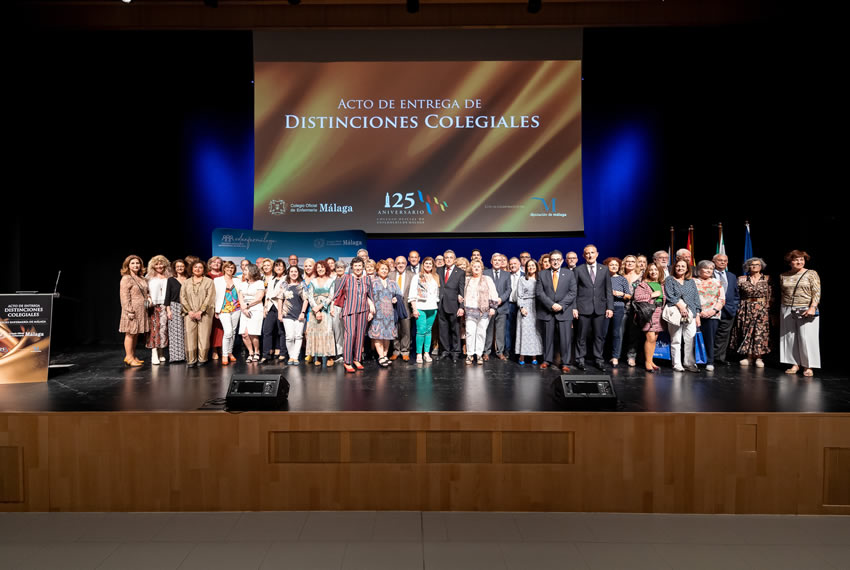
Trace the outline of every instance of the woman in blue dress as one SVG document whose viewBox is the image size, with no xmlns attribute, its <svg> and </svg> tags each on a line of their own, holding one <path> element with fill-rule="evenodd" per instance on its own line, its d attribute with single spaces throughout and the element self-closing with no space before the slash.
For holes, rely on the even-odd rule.
<svg viewBox="0 0 850 570">
<path fill-rule="evenodd" d="M 379 358 L 379 366 L 388 367 L 390 362 L 387 356 L 390 341 L 397 338 L 398 332 L 395 310 L 396 296 L 401 296 L 401 292 L 396 282 L 388 279 L 389 267 L 383 260 L 376 263 L 376 275 L 371 278 L 371 297 L 375 306 L 375 315 L 367 332 L 372 341 Z"/>
</svg>

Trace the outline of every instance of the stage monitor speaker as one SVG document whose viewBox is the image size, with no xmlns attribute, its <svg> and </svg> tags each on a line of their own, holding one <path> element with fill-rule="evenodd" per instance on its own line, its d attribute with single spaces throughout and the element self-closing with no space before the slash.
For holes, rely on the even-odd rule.
<svg viewBox="0 0 850 570">
<path fill-rule="evenodd" d="M 605 410 L 616 409 L 617 397 L 611 377 L 607 375 L 590 375 L 574 376 L 565 374 L 560 376 L 564 398 L 569 409 L 584 410 Z"/>
<path fill-rule="evenodd" d="M 280 374 L 233 374 L 226 395 L 226 408 L 234 410 L 273 410 L 280 409 L 288 396 L 290 386 L 287 380 Z"/>
</svg>

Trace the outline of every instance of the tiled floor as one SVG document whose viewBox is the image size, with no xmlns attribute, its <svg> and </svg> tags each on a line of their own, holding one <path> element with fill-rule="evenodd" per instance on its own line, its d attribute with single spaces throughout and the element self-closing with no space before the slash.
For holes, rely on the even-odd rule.
<svg viewBox="0 0 850 570">
<path fill-rule="evenodd" d="M 239 512 L 233 513 L 0 513 L 0 569 L 20 568 L 55 569 L 252 569 L 417 570 L 642 569 L 844 569 L 850 567 L 850 517 L 592 514 L 552 513 L 334 512 Z"/>
</svg>

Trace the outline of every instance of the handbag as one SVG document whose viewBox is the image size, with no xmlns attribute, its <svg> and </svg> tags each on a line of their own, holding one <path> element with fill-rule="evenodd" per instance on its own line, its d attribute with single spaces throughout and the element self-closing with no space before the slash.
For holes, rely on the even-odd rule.
<svg viewBox="0 0 850 570">
<path fill-rule="evenodd" d="M 150 299 L 146 296 L 143 290 L 139 284 L 133 276 L 132 278 L 134 282 L 137 286 L 142 294 L 144 298 L 144 307 L 146 311 L 149 311 L 152 307 L 152 303 Z"/>
<path fill-rule="evenodd" d="M 702 331 L 698 329 L 695 336 L 695 356 L 697 364 L 706 364 L 707 360 L 707 355 Z"/>
<path fill-rule="evenodd" d="M 798 280 L 792 293 L 792 301 L 791 314 L 793 318 L 800 319 L 809 318 L 805 313 L 808 311 L 809 307 L 794 307 L 793 305 L 795 298 L 797 289 L 799 285 L 803 278 L 810 270 L 806 270 L 803 274 Z M 816 308 L 815 314 L 811 317 L 819 316 L 819 309 Z"/>
<path fill-rule="evenodd" d="M 666 360 L 671 360 L 670 341 L 670 335 L 666 332 L 659 332 L 657 336 L 656 344 L 653 358 L 656 358 Z"/>
<path fill-rule="evenodd" d="M 667 322 L 673 325 L 677 326 L 681 326 L 682 317 L 681 313 L 679 309 L 676 305 L 666 305 L 662 311 L 662 319 Z"/>
<path fill-rule="evenodd" d="M 652 302 L 633 302 L 632 306 L 636 323 L 639 326 L 643 326 L 650 322 L 657 306 Z"/>
<path fill-rule="evenodd" d="M 343 308 L 345 303 L 347 291 L 347 286 L 341 294 L 335 297 L 333 304 L 338 307 Z M 344 279 L 348 279 L 345 276 Z"/>
</svg>

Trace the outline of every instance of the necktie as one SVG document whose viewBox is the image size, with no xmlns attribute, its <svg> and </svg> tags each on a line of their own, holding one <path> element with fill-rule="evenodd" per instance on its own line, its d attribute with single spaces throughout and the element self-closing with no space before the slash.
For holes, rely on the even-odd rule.
<svg viewBox="0 0 850 570">
<path fill-rule="evenodd" d="M 403 276 L 402 273 L 399 273 L 397 279 L 398 285 L 400 290 L 402 287 Z"/>
<path fill-rule="evenodd" d="M 496 270 L 495 273 L 495 280 L 498 281 L 499 277 L 499 270 Z"/>
<path fill-rule="evenodd" d="M 451 270 L 451 268 L 447 268 L 445 272 L 445 278 L 444 283 L 447 283 Z"/>
<path fill-rule="evenodd" d="M 553 271 L 552 275 L 553 281 L 553 289 L 557 291 L 558 281 L 558 271 Z"/>
<path fill-rule="evenodd" d="M 595 264 L 589 266 L 590 270 L 592 284 L 593 282 L 595 285 Z"/>
<path fill-rule="evenodd" d="M 728 282 L 725 273 L 725 271 L 716 271 L 717 274 L 724 288 L 724 289 L 728 288 Z"/>
</svg>

